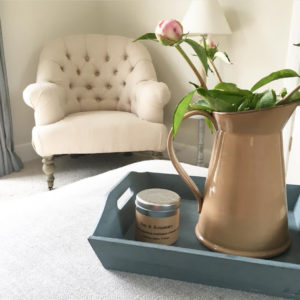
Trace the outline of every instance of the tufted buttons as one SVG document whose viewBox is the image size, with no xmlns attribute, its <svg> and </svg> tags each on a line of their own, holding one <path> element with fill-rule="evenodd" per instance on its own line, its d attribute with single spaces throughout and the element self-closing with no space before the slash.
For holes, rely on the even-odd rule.
<svg viewBox="0 0 300 300">
<path fill-rule="evenodd" d="M 66 57 L 69 61 L 71 58 L 71 57 L 69 53 L 66 53 Z"/>
<path fill-rule="evenodd" d="M 92 88 L 93 87 L 89 84 L 87 84 L 86 87 L 86 89 L 91 90 Z"/>
<path fill-rule="evenodd" d="M 112 87 L 113 86 L 109 83 L 106 83 L 105 86 L 107 89 L 111 89 Z"/>
<path fill-rule="evenodd" d="M 69 88 L 72 89 L 73 88 L 73 84 L 71 83 L 69 83 Z"/>
<path fill-rule="evenodd" d="M 90 59 L 88 55 L 85 56 L 85 60 L 87 63 Z"/>
<path fill-rule="evenodd" d="M 110 59 L 109 55 L 107 54 L 105 57 L 105 61 L 108 62 Z"/>
<path fill-rule="evenodd" d="M 76 71 L 76 72 L 78 76 L 82 73 L 81 72 L 78 68 Z"/>
<path fill-rule="evenodd" d="M 96 96 L 95 99 L 98 103 L 99 102 L 103 99 L 99 96 Z"/>
<path fill-rule="evenodd" d="M 76 96 L 78 97 L 76 98 L 79 103 L 81 101 L 81 97 L 80 96 Z"/>
<path fill-rule="evenodd" d="M 64 67 L 62 66 L 60 66 L 61 71 L 64 72 Z"/>
<path fill-rule="evenodd" d="M 100 71 L 98 70 L 96 70 L 94 74 L 97 78 L 100 74 Z"/>
<path fill-rule="evenodd" d="M 123 81 L 122 84 L 124 86 L 126 86 L 126 81 Z"/>
<path fill-rule="evenodd" d="M 121 100 L 119 99 L 121 98 L 117 96 L 115 99 L 117 101 Z"/>
<path fill-rule="evenodd" d="M 133 65 L 130 69 L 130 71 L 131 73 L 134 69 Z"/>
<path fill-rule="evenodd" d="M 128 55 L 126 54 L 124 54 L 123 59 L 126 60 L 128 59 Z"/>
<path fill-rule="evenodd" d="M 114 69 L 113 72 L 114 75 L 117 75 L 118 71 L 117 69 Z"/>
</svg>

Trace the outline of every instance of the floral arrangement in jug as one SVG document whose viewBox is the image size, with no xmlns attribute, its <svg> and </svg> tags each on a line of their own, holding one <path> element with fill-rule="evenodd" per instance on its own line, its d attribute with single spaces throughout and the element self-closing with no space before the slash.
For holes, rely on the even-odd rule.
<svg viewBox="0 0 300 300">
<path fill-rule="evenodd" d="M 200 43 L 188 38 L 188 34 L 184 34 L 182 24 L 175 20 L 163 20 L 158 24 L 154 33 L 148 33 L 143 35 L 135 40 L 150 40 L 158 42 L 165 46 L 170 46 L 176 48 L 192 69 L 199 81 L 199 85 L 191 82 L 194 88 L 193 90 L 180 100 L 174 112 L 173 119 L 173 138 L 175 137 L 185 114 L 188 110 L 202 110 L 212 114 L 213 111 L 220 112 L 238 112 L 268 108 L 289 103 L 300 99 L 300 84 L 288 94 L 285 88 L 278 94 L 272 89 L 267 89 L 262 92 L 255 92 L 261 87 L 275 80 L 291 77 L 300 77 L 296 72 L 290 69 L 285 69 L 274 72 L 256 82 L 250 90 L 238 88 L 236 84 L 223 81 L 214 63 L 217 58 L 227 63 L 231 63 L 227 54 L 218 50 L 218 46 L 213 41 L 203 35 Z M 217 76 L 219 83 L 212 89 L 207 88 L 205 81 L 191 60 L 180 45 L 185 42 L 192 48 L 196 55 L 200 60 L 206 75 L 210 69 Z M 192 103 L 190 102 L 196 92 L 200 96 L 198 100 Z M 211 122 L 206 117 L 206 121 L 211 130 L 213 129 Z M 300 46 L 300 44 L 295 44 L 295 46 Z"/>
</svg>

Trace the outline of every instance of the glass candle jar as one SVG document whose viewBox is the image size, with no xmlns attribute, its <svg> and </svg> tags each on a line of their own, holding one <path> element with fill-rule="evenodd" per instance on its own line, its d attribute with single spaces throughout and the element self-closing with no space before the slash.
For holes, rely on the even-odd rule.
<svg viewBox="0 0 300 300">
<path fill-rule="evenodd" d="M 178 238 L 180 198 L 178 194 L 172 191 L 164 189 L 152 188 L 154 189 L 147 189 L 140 192 L 136 195 L 136 240 L 147 242 L 170 245 L 176 242 Z"/>
</svg>

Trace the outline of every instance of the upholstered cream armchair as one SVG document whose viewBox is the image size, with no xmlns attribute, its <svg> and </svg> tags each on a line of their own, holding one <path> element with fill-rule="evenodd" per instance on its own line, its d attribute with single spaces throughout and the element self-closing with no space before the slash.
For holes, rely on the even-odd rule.
<svg viewBox="0 0 300 300">
<path fill-rule="evenodd" d="M 151 58 L 145 47 L 139 43 L 133 43 L 131 39 L 118 36 L 92 35 L 74 35 L 52 41 L 42 50 L 37 73 L 37 82 L 28 86 L 24 91 L 23 96 L 26 103 L 34 109 L 35 125 L 32 132 L 32 143 L 35 150 L 43 159 L 43 170 L 47 177 L 48 187 L 52 190 L 54 179 L 54 167 L 53 156 L 59 154 L 67 154 L 121 152 L 147 151 L 162 152 L 166 147 L 167 131 L 163 121 L 163 107 L 168 103 L 170 96 L 169 88 L 163 83 L 158 82 Z"/>
</svg>

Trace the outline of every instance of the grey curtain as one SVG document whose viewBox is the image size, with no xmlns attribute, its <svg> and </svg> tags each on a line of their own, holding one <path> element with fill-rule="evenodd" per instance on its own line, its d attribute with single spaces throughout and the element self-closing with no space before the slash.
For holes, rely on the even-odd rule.
<svg viewBox="0 0 300 300">
<path fill-rule="evenodd" d="M 12 123 L 11 116 L 10 103 L 9 96 L 7 78 L 5 62 L 4 55 L 3 42 L 1 26 L 1 21 L 0 24 L 0 176 L 6 175 L 14 171 L 19 171 L 22 167 L 22 162 L 14 152 L 13 145 Z"/>
</svg>

